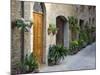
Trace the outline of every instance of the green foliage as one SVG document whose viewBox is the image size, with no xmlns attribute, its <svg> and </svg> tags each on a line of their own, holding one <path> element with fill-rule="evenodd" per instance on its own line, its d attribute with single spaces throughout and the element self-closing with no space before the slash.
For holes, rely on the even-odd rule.
<svg viewBox="0 0 100 75">
<path fill-rule="evenodd" d="M 21 68 L 22 68 L 24 73 L 28 73 L 34 71 L 36 69 L 38 69 L 38 65 L 39 65 L 37 61 L 36 56 L 32 55 L 34 54 L 32 53 L 29 55 L 26 54 L 25 58 L 23 62 L 22 64 L 21 62 Z"/>
<path fill-rule="evenodd" d="M 78 40 L 73 40 L 75 41 L 71 41 L 69 45 L 69 54 L 68 52 L 69 55 L 76 54 L 78 52 L 79 48 L 79 44 Z"/>
<path fill-rule="evenodd" d="M 22 17 L 21 19 L 17 19 L 16 21 L 16 25 L 17 27 L 22 29 L 28 32 L 32 25 L 33 24 L 32 21 L 28 20 L 24 20 Z"/>
<path fill-rule="evenodd" d="M 96 27 L 93 27 L 92 25 L 91 30 L 93 32 L 97 31 L 96 30 Z"/>
<path fill-rule="evenodd" d="M 79 35 L 79 39 L 78 40 L 74 40 L 70 42 L 69 53 L 70 54 L 75 54 L 80 50 L 93 42 L 95 39 L 93 38 L 96 38 L 92 36 L 93 34 L 92 33 L 92 28 L 88 27 L 90 26 L 85 26 L 84 29 L 80 30 Z M 95 29 L 93 29 L 94 33 L 95 31 Z"/>
<path fill-rule="evenodd" d="M 79 39 L 78 42 L 79 45 L 78 45 L 81 50 L 84 46 L 84 40 L 83 39 Z"/>
<path fill-rule="evenodd" d="M 88 40 L 88 32 L 84 31 L 80 31 L 80 35 L 79 33 L 80 37 L 80 39 L 85 41 L 86 43 Z"/>
<path fill-rule="evenodd" d="M 53 35 L 56 34 L 56 33 L 58 29 L 57 30 L 56 25 L 52 24 L 49 24 L 49 26 L 48 30 L 51 32 L 52 32 Z"/>
<path fill-rule="evenodd" d="M 72 31 L 79 32 L 80 29 L 78 23 L 78 19 L 73 16 L 69 16 L 68 19 L 69 27 Z"/>
<path fill-rule="evenodd" d="M 60 45 L 54 45 L 51 47 L 49 47 L 49 52 L 48 59 L 48 63 L 52 65 L 58 64 L 61 59 L 64 59 L 65 56 L 67 56 L 67 50 L 64 46 Z"/>
<path fill-rule="evenodd" d="M 87 24 L 84 29 L 80 31 L 79 36 L 80 34 L 80 38 L 78 39 L 84 40 L 84 41 L 87 45 L 93 43 L 91 42 L 95 42 L 92 40 L 96 37 L 92 36 L 94 35 L 93 32 L 95 32 L 95 28 L 93 27 L 89 27 Z"/>
</svg>

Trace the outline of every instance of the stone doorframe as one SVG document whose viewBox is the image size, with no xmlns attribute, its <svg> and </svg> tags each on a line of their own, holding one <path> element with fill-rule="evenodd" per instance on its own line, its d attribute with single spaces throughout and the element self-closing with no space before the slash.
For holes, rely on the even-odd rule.
<svg viewBox="0 0 100 75">
<path fill-rule="evenodd" d="M 64 22 L 64 23 L 63 27 L 64 25 L 63 29 L 64 28 L 63 41 L 64 45 L 63 43 L 64 47 L 67 47 L 68 49 L 69 45 L 69 26 L 67 20 L 65 16 L 60 15 L 56 17 L 56 21 L 58 17 L 59 18 Z M 56 36 L 56 38 L 57 38 L 57 37 Z M 57 40 L 56 39 L 56 41 L 57 41 Z"/>
</svg>

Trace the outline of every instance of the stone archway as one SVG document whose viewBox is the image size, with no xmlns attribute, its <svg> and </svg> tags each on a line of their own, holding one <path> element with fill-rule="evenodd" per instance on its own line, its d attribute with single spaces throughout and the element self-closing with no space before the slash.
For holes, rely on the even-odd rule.
<svg viewBox="0 0 100 75">
<path fill-rule="evenodd" d="M 68 39 L 68 37 L 67 33 L 68 35 L 67 27 L 68 29 L 67 24 L 67 19 L 63 16 L 57 16 L 56 19 L 56 25 L 58 29 L 58 32 L 56 36 L 56 44 L 58 45 L 62 45 L 66 47 L 67 47 L 68 41 L 67 37 Z"/>
<path fill-rule="evenodd" d="M 45 47 L 44 49 L 46 42 L 45 44 L 45 40 L 43 39 L 47 38 L 45 36 L 45 7 L 44 3 L 39 2 L 35 2 L 34 4 L 33 11 L 34 9 L 33 16 L 34 21 L 32 22 L 34 22 L 33 33 L 33 52 L 36 56 L 38 60 L 38 61 L 41 65 L 44 61 L 43 59 L 44 57 L 44 53 Z"/>
</svg>

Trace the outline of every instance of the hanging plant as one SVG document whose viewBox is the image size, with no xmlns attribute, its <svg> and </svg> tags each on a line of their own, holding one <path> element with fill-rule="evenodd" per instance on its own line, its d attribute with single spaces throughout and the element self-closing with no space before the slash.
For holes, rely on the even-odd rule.
<svg viewBox="0 0 100 75">
<path fill-rule="evenodd" d="M 69 16 L 68 18 L 69 28 L 70 28 L 72 32 L 79 32 L 80 30 L 80 28 L 78 24 L 78 19 L 73 16 Z"/>
<path fill-rule="evenodd" d="M 49 24 L 48 32 L 49 36 L 52 32 L 53 35 L 57 34 L 57 30 L 58 30 L 54 24 Z"/>
<path fill-rule="evenodd" d="M 52 32 L 52 28 L 51 24 L 49 24 L 48 33 L 49 36 Z"/>
<path fill-rule="evenodd" d="M 21 18 L 16 20 L 16 25 L 19 29 L 23 29 L 25 32 L 29 32 L 32 25 L 33 24 L 32 21 L 28 20 L 23 19 L 25 18 Z"/>
</svg>

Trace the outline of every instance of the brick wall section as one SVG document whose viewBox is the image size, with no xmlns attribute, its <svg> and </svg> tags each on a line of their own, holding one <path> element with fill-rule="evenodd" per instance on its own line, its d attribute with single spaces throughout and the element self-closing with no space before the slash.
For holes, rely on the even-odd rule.
<svg viewBox="0 0 100 75">
<path fill-rule="evenodd" d="M 21 54 L 20 49 L 21 51 L 20 46 L 20 42 L 21 44 L 20 37 L 20 30 L 17 28 L 12 26 L 15 26 L 15 23 L 14 23 L 16 19 L 21 17 L 21 13 L 20 9 L 21 7 L 21 3 L 20 2 L 15 0 L 11 0 L 11 26 L 14 28 L 11 28 L 11 70 L 12 74 L 16 74 L 15 73 L 17 69 L 17 64 L 20 60 L 20 52 Z"/>
<path fill-rule="evenodd" d="M 15 72 L 18 68 L 17 69 L 18 65 L 16 65 L 19 61 L 20 63 L 21 53 L 21 46 L 20 48 L 21 44 L 21 36 L 20 38 L 21 34 L 21 29 L 20 31 L 17 27 L 13 27 L 14 25 L 16 24 L 12 24 L 12 25 L 13 28 L 11 30 L 11 65 L 12 73 L 16 73 Z M 11 3 L 11 22 L 15 22 L 16 19 L 21 18 L 21 2 L 16 0 L 12 0 Z M 30 38 L 31 40 L 31 35 L 30 34 L 32 33 L 28 32 L 24 32 L 24 50 L 25 56 L 26 54 L 31 52 L 31 43 L 29 42 L 31 42 Z M 30 2 L 24 2 L 24 19 L 26 20 L 30 20 L 31 18 L 29 17 L 31 17 Z"/>
</svg>

